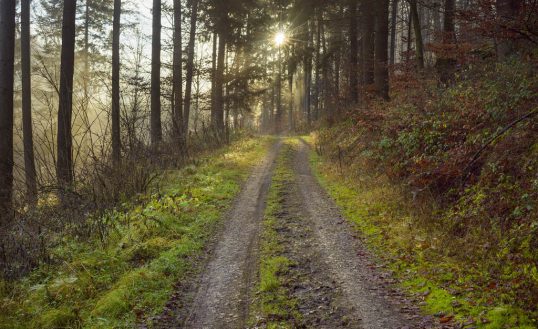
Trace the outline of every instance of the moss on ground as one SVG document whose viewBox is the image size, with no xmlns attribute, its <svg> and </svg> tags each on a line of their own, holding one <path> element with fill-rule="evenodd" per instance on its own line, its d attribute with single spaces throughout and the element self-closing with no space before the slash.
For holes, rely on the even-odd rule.
<svg viewBox="0 0 538 329">
<path fill-rule="evenodd" d="M 519 307 L 506 303 L 510 301 L 510 296 L 498 294 L 492 288 L 496 283 L 489 281 L 489 274 L 480 270 L 478 266 L 472 266 L 447 255 L 443 250 L 442 237 L 436 235 L 439 231 L 421 223 L 420 218 L 415 218 L 417 211 L 410 211 L 409 201 L 402 197 L 401 191 L 380 176 L 371 175 L 367 172 L 355 173 L 349 168 L 340 168 L 339 164 L 311 152 L 311 163 L 317 177 L 341 209 L 344 215 L 364 237 L 366 243 L 389 267 L 401 281 L 403 287 L 423 301 L 423 309 L 426 313 L 438 316 L 443 321 L 452 321 L 479 328 L 494 329 L 518 328 L 523 329 L 537 328 L 536 322 Z M 475 282 L 484 282 L 483 287 L 477 286 Z M 314 138 L 305 138 L 313 144 Z"/>
<path fill-rule="evenodd" d="M 289 163 L 293 153 L 293 145 L 297 142 L 292 139 L 287 139 L 284 144 L 283 149 L 278 158 L 267 201 L 263 224 L 263 231 L 261 241 L 259 281 L 257 292 L 258 298 L 251 311 L 251 323 L 257 327 L 270 328 L 288 328 L 293 327 L 292 323 L 300 323 L 301 316 L 297 308 L 297 301 L 291 296 L 286 283 L 286 275 L 293 262 L 283 255 L 283 247 L 277 230 L 282 224 L 282 219 L 278 217 L 282 207 L 282 194 L 294 178 Z"/>
<path fill-rule="evenodd" d="M 185 277 L 194 264 L 195 256 L 201 252 L 223 214 L 230 205 L 253 166 L 264 156 L 272 139 L 260 138 L 240 141 L 202 160 L 199 165 L 165 173 L 162 185 L 152 193 L 142 198 L 142 202 L 130 205 L 126 204 L 123 211 L 115 210 L 92 220 L 107 224 L 108 236 L 103 240 L 96 238 L 85 242 L 66 238 L 64 244 L 52 252 L 54 265 L 43 265 L 25 278 L 16 282 L 0 282 L 0 328 L 131 328 L 153 315 L 159 314 L 172 292 L 173 284 Z"/>
</svg>

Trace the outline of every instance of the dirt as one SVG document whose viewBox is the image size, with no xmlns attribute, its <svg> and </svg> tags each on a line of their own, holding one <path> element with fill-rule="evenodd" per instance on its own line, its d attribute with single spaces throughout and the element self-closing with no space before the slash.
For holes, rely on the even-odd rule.
<svg viewBox="0 0 538 329">
<path fill-rule="evenodd" d="M 395 287 L 393 279 L 367 250 L 349 223 L 342 217 L 338 207 L 319 184 L 309 168 L 309 146 L 302 141 L 289 164 L 293 169 L 295 177 L 284 190 L 277 231 L 282 240 L 285 256 L 294 262 L 287 276 L 287 287 L 292 298 L 297 299 L 299 311 L 302 315 L 301 328 L 351 328 L 380 329 L 451 328 L 451 326 L 438 324 L 433 317 L 425 317 L 421 315 L 416 302 L 408 298 Z M 281 143 L 277 143 L 249 178 L 226 218 L 208 257 L 200 262 L 206 265 L 194 283 L 181 283 L 155 328 L 246 328 L 250 305 L 253 301 L 259 261 L 258 256 L 259 240 L 266 200 L 276 159 Z"/>
<path fill-rule="evenodd" d="M 314 242 L 312 245 L 317 251 L 326 266 L 322 268 L 327 276 L 333 280 L 337 291 L 341 293 L 342 303 L 352 310 L 346 315 L 350 322 L 331 328 L 346 327 L 376 329 L 399 328 L 431 328 L 438 327 L 432 317 L 422 317 L 417 307 L 393 286 L 390 274 L 383 272 L 366 248 L 357 237 L 349 223 L 343 218 L 337 206 L 320 185 L 312 173 L 309 163 L 309 147 L 303 140 L 294 160 L 294 169 L 297 176 L 298 187 L 302 200 L 302 204 L 308 217 L 308 223 L 312 232 Z"/>
<path fill-rule="evenodd" d="M 258 259 L 257 255 L 259 238 L 265 205 L 277 154 L 282 142 L 277 142 L 272 148 L 261 164 L 256 167 L 251 175 L 243 186 L 242 190 L 224 220 L 223 225 L 214 242 L 207 252 L 211 253 L 204 262 L 204 269 L 199 278 L 194 282 L 178 284 L 177 291 L 165 309 L 165 313 L 155 321 L 154 327 L 161 328 L 241 328 L 245 326 L 252 289 L 255 283 Z"/>
<path fill-rule="evenodd" d="M 284 182 L 278 192 L 280 203 L 279 213 L 275 214 L 276 220 L 276 230 L 279 237 L 279 243 L 282 247 L 282 255 L 291 261 L 290 269 L 285 275 L 286 287 L 291 298 L 297 302 L 298 310 L 301 315 L 300 320 L 294 322 L 297 328 L 322 328 L 359 327 L 359 321 L 358 317 L 346 301 L 341 287 L 327 270 L 328 265 L 322 251 L 318 247 L 319 243 L 309 214 L 305 206 L 305 201 L 301 193 L 302 182 L 297 181 L 299 177 L 295 174 L 291 179 Z M 293 167 L 293 159 L 286 159 L 288 166 Z M 256 326 L 263 328 L 263 324 Z"/>
</svg>

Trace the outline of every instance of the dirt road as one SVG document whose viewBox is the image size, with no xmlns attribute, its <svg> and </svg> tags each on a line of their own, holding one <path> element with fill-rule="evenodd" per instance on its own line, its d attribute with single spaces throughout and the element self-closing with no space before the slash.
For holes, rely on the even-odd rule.
<svg viewBox="0 0 538 329">
<path fill-rule="evenodd" d="M 294 173 L 294 179 L 287 184 L 282 204 L 281 233 L 286 255 L 296 264 L 288 274 L 290 296 L 298 301 L 298 309 L 302 315 L 301 328 L 358 328 L 371 329 L 436 328 L 433 319 L 420 316 L 417 308 L 387 282 L 387 275 L 379 271 L 367 250 L 355 236 L 353 230 L 312 174 L 308 160 L 309 148 L 306 143 L 300 142 L 289 165 Z M 204 270 L 193 287 L 193 297 L 178 304 L 183 308 L 172 313 L 176 314 L 174 321 L 167 321 L 166 328 L 246 328 L 250 305 L 256 297 L 253 290 L 257 281 L 259 240 L 266 200 L 277 155 L 282 147 L 280 142 L 274 146 L 265 159 L 253 172 L 224 222 L 223 228 L 217 237 Z"/>
</svg>

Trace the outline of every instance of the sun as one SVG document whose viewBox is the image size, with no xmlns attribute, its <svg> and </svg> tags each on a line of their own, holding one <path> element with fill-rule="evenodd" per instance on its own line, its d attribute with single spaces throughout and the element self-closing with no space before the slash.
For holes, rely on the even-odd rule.
<svg viewBox="0 0 538 329">
<path fill-rule="evenodd" d="M 274 43 L 275 41 L 276 46 L 282 46 L 286 41 L 286 36 L 284 32 L 280 31 L 281 32 L 277 32 L 274 38 Z"/>
</svg>

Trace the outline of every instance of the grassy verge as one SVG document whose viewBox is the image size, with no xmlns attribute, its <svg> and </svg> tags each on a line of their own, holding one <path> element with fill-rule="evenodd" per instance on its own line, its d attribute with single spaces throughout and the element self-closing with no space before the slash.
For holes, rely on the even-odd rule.
<svg viewBox="0 0 538 329">
<path fill-rule="evenodd" d="M 494 329 L 515 328 L 528 329 L 537 327 L 535 322 L 523 311 L 514 305 L 509 296 L 496 293 L 496 282 L 492 282 L 488 273 L 478 270 L 479 266 L 467 263 L 446 254 L 440 241 L 444 240 L 441 236 L 443 230 L 430 225 L 426 225 L 415 205 L 405 198 L 399 189 L 381 176 L 371 175 L 364 171 L 359 172 L 333 162 L 312 152 L 311 163 L 319 180 L 342 210 L 345 216 L 363 236 L 367 244 L 389 267 L 401 281 L 403 287 L 423 301 L 422 306 L 426 313 L 438 316 L 442 322 L 457 322 L 466 327 Z"/>
<path fill-rule="evenodd" d="M 141 205 L 126 206 L 127 211 L 112 211 L 98 220 L 107 225 L 109 234 L 103 239 L 96 238 L 90 241 L 81 242 L 70 238 L 61 247 L 54 250 L 54 265 L 43 265 L 26 278 L 17 282 L 0 282 L 0 328 L 133 328 L 134 324 L 160 312 L 172 292 L 174 283 L 186 277 L 193 266 L 196 256 L 200 254 L 222 215 L 230 205 L 253 166 L 263 157 L 271 140 L 267 138 L 243 140 L 215 153 L 202 161 L 200 165 L 166 173 L 163 186 L 156 192 L 147 196 Z"/>
<path fill-rule="evenodd" d="M 257 299 L 252 311 L 252 321 L 257 327 L 270 328 L 288 328 L 294 323 L 299 323 L 300 317 L 296 302 L 290 295 L 286 285 L 286 276 L 292 261 L 283 255 L 284 250 L 278 232 L 278 228 L 285 224 L 279 216 L 282 209 L 282 194 L 294 178 L 289 163 L 293 153 L 293 141 L 287 140 L 283 146 L 283 150 L 278 158 L 268 197 L 263 224 L 263 230 L 261 242 L 259 280 Z"/>
</svg>

